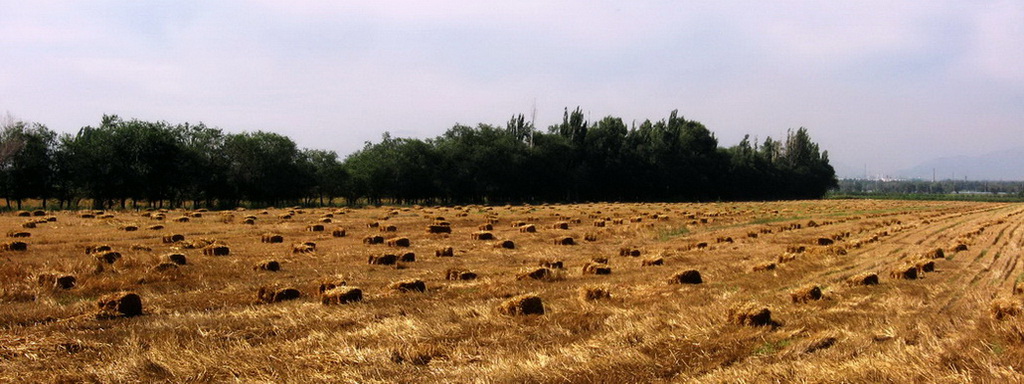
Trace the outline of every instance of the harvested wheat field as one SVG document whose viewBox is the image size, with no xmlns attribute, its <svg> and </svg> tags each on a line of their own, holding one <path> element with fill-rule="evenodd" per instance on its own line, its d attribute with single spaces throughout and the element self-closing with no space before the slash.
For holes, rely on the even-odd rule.
<svg viewBox="0 0 1024 384">
<path fill-rule="evenodd" d="M 779 382 L 1024 382 L 1024 297 L 1017 283 L 1024 270 L 1024 204 L 859 200 L 689 204 L 622 204 L 237 210 L 224 212 L 47 212 L 47 217 L 1 216 L 0 225 L 10 231 L 0 253 L 0 382 L 496 382 L 500 383 Z"/>
</svg>

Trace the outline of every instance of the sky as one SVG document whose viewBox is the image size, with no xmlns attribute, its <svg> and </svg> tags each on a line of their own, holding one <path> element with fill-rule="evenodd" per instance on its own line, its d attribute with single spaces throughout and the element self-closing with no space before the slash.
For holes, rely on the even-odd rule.
<svg viewBox="0 0 1024 384">
<path fill-rule="evenodd" d="M 333 150 L 343 157 L 388 133 L 398 137 L 434 138 L 458 123 L 503 125 L 514 114 L 533 116 L 540 129 L 560 122 L 564 108 L 582 107 L 591 122 L 612 115 L 630 123 L 665 119 L 672 110 L 706 125 L 725 147 L 735 145 L 747 134 L 759 140 L 784 137 L 787 130 L 805 126 L 843 176 L 895 174 L 931 159 L 1019 149 L 1024 157 L 1024 2 L 1018 1 L 561 1 L 186 1 L 0 1 L 0 112 L 67 134 L 100 122 L 104 113 L 150 121 L 202 123 L 231 132 L 268 130 L 290 136 L 300 147 Z"/>
</svg>

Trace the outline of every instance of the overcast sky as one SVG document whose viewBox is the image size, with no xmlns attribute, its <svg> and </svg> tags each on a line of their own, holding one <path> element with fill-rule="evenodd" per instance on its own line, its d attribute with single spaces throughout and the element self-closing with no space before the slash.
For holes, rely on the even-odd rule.
<svg viewBox="0 0 1024 384">
<path fill-rule="evenodd" d="M 530 116 L 536 105 L 536 125 L 541 128 L 560 122 L 563 108 L 581 106 L 592 122 L 610 114 L 628 122 L 665 119 L 671 110 L 709 126 L 724 147 L 734 145 L 746 134 L 759 138 L 784 136 L 787 128 L 806 127 L 839 168 L 888 174 L 935 157 L 979 154 L 1024 147 L 1024 1 L 855 1 L 709 2 L 648 1 L 447 1 L 383 2 L 285 1 L 0 1 L 0 111 L 68 133 L 99 122 L 103 113 L 154 121 L 204 123 L 232 132 L 263 130 L 289 135 L 302 147 L 334 150 L 344 157 L 387 131 L 402 137 L 432 138 L 457 123 L 502 125 L 515 113 Z"/>
</svg>

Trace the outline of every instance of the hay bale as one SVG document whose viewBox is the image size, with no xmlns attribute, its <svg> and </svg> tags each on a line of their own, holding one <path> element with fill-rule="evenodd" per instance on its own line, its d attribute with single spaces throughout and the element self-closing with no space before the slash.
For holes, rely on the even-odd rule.
<svg viewBox="0 0 1024 384">
<path fill-rule="evenodd" d="M 454 256 L 454 249 L 451 247 L 446 247 L 439 249 L 435 250 L 435 256 L 438 257 L 450 257 Z"/>
<path fill-rule="evenodd" d="M 346 235 L 346 230 L 343 228 L 337 228 L 332 231 L 332 237 L 345 237 Z"/>
<path fill-rule="evenodd" d="M 112 264 L 123 257 L 119 252 L 111 251 L 107 252 L 99 253 L 95 254 L 95 258 L 99 261 L 108 264 Z"/>
<path fill-rule="evenodd" d="M 583 274 L 608 275 L 612 272 L 611 268 L 605 264 L 599 263 L 589 262 L 583 265 L 582 272 Z"/>
<path fill-rule="evenodd" d="M 73 288 L 76 284 L 77 280 L 75 276 L 53 273 L 45 273 L 37 276 L 37 281 L 39 285 L 45 288 L 62 289 L 66 290 Z"/>
<path fill-rule="evenodd" d="M 13 238 L 27 238 L 31 236 L 31 233 L 22 231 L 12 230 L 7 233 L 7 236 Z"/>
<path fill-rule="evenodd" d="M 997 320 L 1002 320 L 1005 318 L 1018 316 L 1024 311 L 1020 299 L 1004 298 L 997 298 L 990 303 L 990 313 L 993 318 Z"/>
<path fill-rule="evenodd" d="M 664 265 L 664 259 L 660 257 L 656 257 L 652 258 L 648 258 L 641 261 L 641 266 L 659 266 Z"/>
<path fill-rule="evenodd" d="M 333 222 L 333 218 L 323 217 L 319 219 L 318 218 L 318 222 L 328 224 L 326 223 L 331 223 Z"/>
<path fill-rule="evenodd" d="M 368 236 L 363 239 L 363 243 L 372 245 L 375 244 L 383 244 L 385 240 L 383 236 L 376 235 L 372 235 Z"/>
<path fill-rule="evenodd" d="M 619 249 L 619 256 L 636 257 L 642 256 L 641 255 L 641 250 L 639 249 L 632 248 L 628 247 L 624 247 Z"/>
<path fill-rule="evenodd" d="M 415 262 L 416 260 L 416 256 L 414 252 L 407 252 L 400 255 L 399 260 L 401 262 Z"/>
<path fill-rule="evenodd" d="M 875 285 L 879 284 L 879 278 L 877 274 L 868 272 L 849 277 L 846 281 L 849 286 L 870 285 Z"/>
<path fill-rule="evenodd" d="M 545 313 L 542 301 L 540 297 L 531 295 L 524 295 L 522 296 L 514 297 L 501 303 L 497 308 L 497 311 L 502 314 L 510 316 L 527 315 L 542 315 Z"/>
<path fill-rule="evenodd" d="M 585 233 L 584 238 L 585 241 L 590 242 L 595 242 L 599 239 L 597 234 L 593 233 Z"/>
<path fill-rule="evenodd" d="M 496 248 L 509 249 L 514 249 L 516 248 L 515 243 L 511 240 L 506 240 L 494 244 L 495 249 Z"/>
<path fill-rule="evenodd" d="M 918 269 L 919 273 L 929 272 L 933 272 L 935 268 L 935 262 L 930 260 L 921 260 L 916 262 L 914 266 Z"/>
<path fill-rule="evenodd" d="M 122 230 L 127 232 L 138 231 L 139 227 L 135 225 L 126 225 L 119 227 L 119 230 Z"/>
<path fill-rule="evenodd" d="M 754 272 L 758 272 L 769 271 L 775 270 L 777 268 L 777 264 L 773 262 L 765 262 L 767 263 L 763 263 L 756 265 L 752 268 Z"/>
<path fill-rule="evenodd" d="M 717 243 L 734 243 L 734 241 L 732 237 L 719 237 L 715 239 Z"/>
<path fill-rule="evenodd" d="M 254 270 L 259 271 L 269 271 L 274 272 L 279 271 L 281 267 L 279 262 L 274 260 L 267 260 L 257 263 L 253 268 Z"/>
<path fill-rule="evenodd" d="M 942 248 L 936 248 L 924 254 L 924 258 L 932 259 L 936 259 L 945 258 L 945 256 L 944 252 Z"/>
<path fill-rule="evenodd" d="M 143 307 L 141 299 L 138 294 L 131 292 L 120 292 L 118 293 L 110 294 L 102 297 L 97 300 L 97 306 L 99 310 L 98 317 L 104 318 L 121 317 L 131 317 L 143 314 Z"/>
<path fill-rule="evenodd" d="M 517 276 L 517 280 L 524 280 L 528 279 L 539 280 L 545 280 L 549 279 L 553 277 L 553 273 L 549 268 L 541 267 L 522 273 Z"/>
<path fill-rule="evenodd" d="M 457 281 L 472 280 L 477 278 L 479 276 L 475 273 L 467 270 L 465 270 L 454 268 L 446 270 L 446 279 L 449 280 Z"/>
<path fill-rule="evenodd" d="M 389 285 L 389 289 L 400 292 L 425 292 L 426 288 L 425 283 L 421 280 L 416 279 L 414 280 L 410 280 L 395 282 Z"/>
<path fill-rule="evenodd" d="M 283 243 L 284 239 L 282 235 L 276 234 L 265 234 L 261 236 L 261 242 L 264 243 Z"/>
<path fill-rule="evenodd" d="M 708 248 L 709 244 L 706 242 L 697 242 L 693 247 L 697 249 L 704 249 Z"/>
<path fill-rule="evenodd" d="M 676 273 L 672 276 L 669 281 L 670 284 L 699 284 L 703 283 L 703 281 L 700 272 L 697 270 L 687 270 Z"/>
<path fill-rule="evenodd" d="M 572 237 L 568 236 L 563 236 L 565 237 L 560 237 L 553 240 L 554 245 L 575 245 L 576 243 L 574 239 Z"/>
<path fill-rule="evenodd" d="M 171 254 L 167 254 L 164 258 L 168 261 L 178 265 L 187 265 L 187 259 L 186 255 L 178 253 L 173 253 Z"/>
<path fill-rule="evenodd" d="M 809 301 L 820 300 L 822 297 L 822 293 L 820 287 L 812 284 L 812 285 L 803 286 L 789 293 L 793 303 L 805 303 Z"/>
<path fill-rule="evenodd" d="M 771 312 L 769 308 L 753 303 L 748 303 L 729 308 L 727 315 L 727 322 L 742 326 L 768 326 L 773 324 L 771 317 Z"/>
<path fill-rule="evenodd" d="M 518 228 L 521 233 L 536 233 L 536 226 L 532 224 L 527 224 L 529 225 L 524 225 Z"/>
<path fill-rule="evenodd" d="M 890 276 L 894 279 L 901 279 L 912 280 L 918 278 L 918 268 L 913 265 L 903 265 L 905 266 L 896 267 L 890 271 Z"/>
<path fill-rule="evenodd" d="M 426 229 L 426 233 L 437 234 L 450 234 L 452 231 L 451 227 L 447 225 L 439 225 L 433 224 L 435 225 L 428 225 Z"/>
<path fill-rule="evenodd" d="M 393 225 L 387 225 L 385 226 L 379 226 L 378 228 L 380 232 L 397 232 L 397 226 Z"/>
<path fill-rule="evenodd" d="M 361 289 L 357 287 L 345 286 L 338 286 L 321 292 L 321 304 L 326 305 L 333 305 L 363 301 L 363 294 Z"/>
<path fill-rule="evenodd" d="M 256 303 L 274 303 L 289 300 L 297 299 L 301 296 L 301 292 L 297 288 L 287 287 L 265 286 L 257 290 L 256 299 Z"/>
<path fill-rule="evenodd" d="M 339 278 L 331 278 L 333 279 L 328 279 L 321 282 L 318 288 L 319 293 L 322 294 L 327 291 L 338 287 L 347 286 L 347 282 L 343 279 Z"/>
<path fill-rule="evenodd" d="M 602 220 L 598 220 L 593 222 L 593 226 L 596 227 L 606 227 L 606 221 Z"/>
<path fill-rule="evenodd" d="M 162 225 L 156 224 L 158 225 L 151 225 L 146 227 L 147 230 L 161 230 L 165 228 L 163 225 Z"/>
<path fill-rule="evenodd" d="M 312 224 L 307 226 L 306 230 L 312 232 L 321 232 L 325 231 L 325 226 L 321 224 Z"/>
<path fill-rule="evenodd" d="M 822 237 L 817 239 L 817 245 L 822 246 L 828 246 L 834 244 L 834 240 L 827 238 Z"/>
<path fill-rule="evenodd" d="M 480 231 L 472 233 L 472 239 L 477 240 L 493 240 L 495 239 L 494 235 L 490 232 L 483 231 Z"/>
<path fill-rule="evenodd" d="M 166 235 L 162 237 L 162 242 L 165 243 L 175 243 L 180 242 L 185 240 L 185 236 L 181 234 L 173 234 L 169 235 Z"/>
<path fill-rule="evenodd" d="M 493 225 L 489 223 L 485 223 L 478 226 L 477 229 L 481 231 L 489 231 L 493 230 Z"/>
<path fill-rule="evenodd" d="M 151 269 L 151 272 L 158 273 L 165 273 L 174 272 L 178 271 L 179 266 L 175 263 L 171 262 L 163 262 L 158 264 Z"/>
<path fill-rule="evenodd" d="M 541 260 L 539 264 L 541 266 L 546 268 L 555 269 L 564 269 L 564 265 L 563 261 L 557 260 L 552 260 L 548 259 L 550 260 Z"/>
<path fill-rule="evenodd" d="M 190 218 L 186 216 L 182 216 L 175 219 L 173 220 L 176 222 L 183 223 L 190 222 Z"/>
<path fill-rule="evenodd" d="M 112 247 L 108 245 L 103 244 L 101 245 L 87 245 L 84 252 L 88 255 L 89 254 L 112 251 Z"/>
<path fill-rule="evenodd" d="M 552 225 L 552 229 L 561 230 L 568 230 L 570 227 L 568 222 L 562 221 L 561 222 L 557 222 Z"/>
<path fill-rule="evenodd" d="M 28 229 L 32 229 L 37 227 L 37 223 L 33 221 L 29 221 L 31 222 L 26 222 L 22 224 L 22 227 Z"/>
<path fill-rule="evenodd" d="M 957 252 L 966 251 L 968 250 L 968 246 L 966 244 L 960 243 L 953 248 L 953 252 Z"/>
<path fill-rule="evenodd" d="M 209 256 L 226 256 L 230 254 L 230 248 L 225 245 L 218 245 L 214 244 L 203 248 L 203 254 Z"/>
<path fill-rule="evenodd" d="M 514 228 L 518 228 L 527 225 L 527 222 L 523 221 L 512 221 L 511 223 L 511 227 Z"/>
<path fill-rule="evenodd" d="M 399 237 L 395 238 L 387 239 L 386 243 L 388 246 L 397 247 L 408 247 L 411 245 L 411 241 L 405 237 Z"/>
<path fill-rule="evenodd" d="M 601 287 L 581 287 L 578 291 L 578 296 L 581 301 L 592 301 L 604 299 L 610 299 L 611 297 L 609 289 Z"/>
<path fill-rule="evenodd" d="M 1012 293 L 1016 295 L 1017 294 L 1024 294 L 1024 281 L 1016 281 L 1012 289 Z"/>
<path fill-rule="evenodd" d="M 30 217 L 31 215 L 31 213 L 27 211 L 21 210 L 22 211 L 17 211 L 15 212 L 15 216 L 20 217 Z"/>
<path fill-rule="evenodd" d="M 80 215 L 80 218 L 87 219 L 92 219 L 96 217 L 94 214 L 88 213 L 84 213 Z"/>
<path fill-rule="evenodd" d="M 395 265 L 398 261 L 398 256 L 393 254 L 384 254 L 382 255 L 372 255 L 368 257 L 368 264 L 375 265 Z"/>
</svg>

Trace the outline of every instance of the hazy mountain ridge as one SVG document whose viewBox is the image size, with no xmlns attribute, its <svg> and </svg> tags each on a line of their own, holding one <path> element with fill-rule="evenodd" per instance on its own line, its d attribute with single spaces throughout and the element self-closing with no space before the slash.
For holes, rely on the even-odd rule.
<svg viewBox="0 0 1024 384">
<path fill-rule="evenodd" d="M 951 179 L 949 178 L 976 180 L 1024 180 L 1024 148 L 1017 148 L 976 156 L 956 156 L 939 158 L 927 161 L 911 168 L 896 172 L 893 176 L 904 178 L 932 179 L 933 175 L 938 179 Z"/>
</svg>

